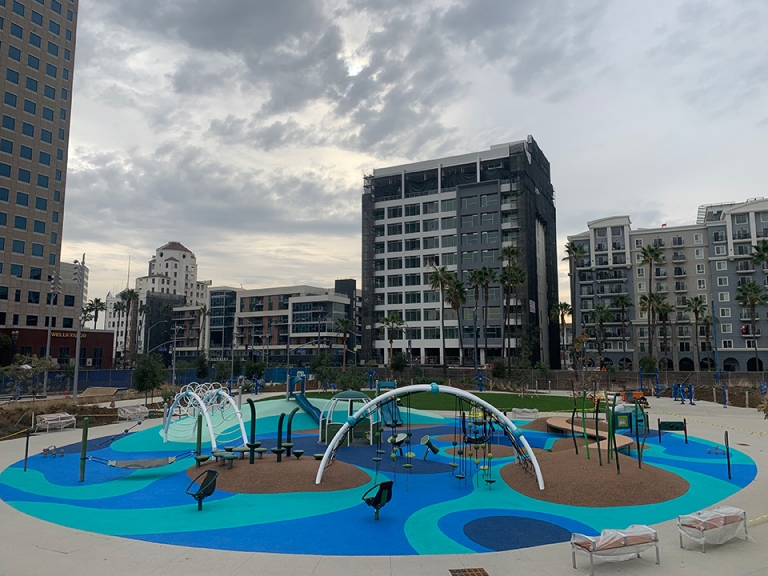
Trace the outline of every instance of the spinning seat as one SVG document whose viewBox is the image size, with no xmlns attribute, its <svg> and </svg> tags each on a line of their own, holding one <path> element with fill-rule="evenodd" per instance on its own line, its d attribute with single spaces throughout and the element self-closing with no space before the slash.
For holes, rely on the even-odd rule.
<svg viewBox="0 0 768 576">
<path fill-rule="evenodd" d="M 374 519 L 379 520 L 379 510 L 391 500 L 393 481 L 385 481 L 375 485 L 363 495 L 362 500 L 369 506 L 373 507 L 375 511 Z M 375 489 L 376 493 L 372 496 L 369 496 Z"/>
<path fill-rule="evenodd" d="M 218 471 L 212 470 L 207 470 L 195 478 L 186 489 L 186 493 L 192 496 L 198 503 L 198 510 L 202 510 L 202 504 L 204 499 L 212 495 L 216 488 L 216 482 L 219 474 Z M 203 479 L 199 487 L 196 491 L 189 491 L 202 477 Z"/>
</svg>

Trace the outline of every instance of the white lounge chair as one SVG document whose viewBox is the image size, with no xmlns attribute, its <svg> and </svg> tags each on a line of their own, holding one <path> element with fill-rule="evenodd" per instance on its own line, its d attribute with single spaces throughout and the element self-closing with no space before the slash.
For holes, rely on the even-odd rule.
<svg viewBox="0 0 768 576">
<path fill-rule="evenodd" d="M 609 529 L 604 529 L 599 536 L 592 537 L 576 533 L 572 534 L 571 543 L 573 568 L 576 569 L 576 552 L 588 554 L 590 559 L 590 576 L 594 576 L 594 569 L 593 558 L 596 556 L 606 561 L 615 562 L 627 560 L 635 557 L 640 558 L 640 553 L 651 547 L 656 547 L 656 565 L 660 564 L 657 532 L 646 525 L 632 525 L 623 530 Z"/>
<path fill-rule="evenodd" d="M 704 544 L 722 544 L 734 538 L 739 538 L 750 540 L 747 530 L 747 520 L 745 510 L 728 506 L 721 506 L 711 510 L 703 510 L 690 515 L 684 515 L 678 516 L 678 529 L 680 541 L 680 547 L 684 548 L 683 536 L 700 544 L 702 553 L 706 552 Z"/>
</svg>

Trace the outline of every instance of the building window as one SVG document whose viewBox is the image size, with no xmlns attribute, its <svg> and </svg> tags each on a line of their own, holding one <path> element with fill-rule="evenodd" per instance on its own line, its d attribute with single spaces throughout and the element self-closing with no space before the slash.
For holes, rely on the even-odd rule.
<svg viewBox="0 0 768 576">
<path fill-rule="evenodd" d="M 432 219 L 428 220 L 423 220 L 423 231 L 426 232 L 436 231 L 439 230 L 439 225 L 440 223 L 438 219 Z"/>
<path fill-rule="evenodd" d="M 720 245 L 716 245 L 715 248 L 715 255 L 719 256 L 723 256 L 726 255 L 726 246 Z"/>
<path fill-rule="evenodd" d="M 394 304 L 402 304 L 403 302 L 403 294 L 399 292 L 395 293 L 388 293 L 387 296 L 387 303 L 391 305 Z"/>
<path fill-rule="evenodd" d="M 726 302 L 730 301 L 730 293 L 728 292 L 719 292 L 718 295 L 718 301 L 721 302 Z"/>
<path fill-rule="evenodd" d="M 396 252 L 401 252 L 402 250 L 402 242 L 401 240 L 397 240 L 395 241 L 391 241 L 387 242 L 387 252 L 391 253 Z"/>
<path fill-rule="evenodd" d="M 703 244 L 703 234 L 701 233 L 695 233 L 694 236 L 694 244 L 700 245 Z"/>
<path fill-rule="evenodd" d="M 421 285 L 421 274 L 405 274 L 405 286 L 417 286 Z"/>
<path fill-rule="evenodd" d="M 406 217 L 411 216 L 416 216 L 420 215 L 420 205 L 418 204 L 409 204 L 404 207 L 405 209 L 405 215 Z"/>
<path fill-rule="evenodd" d="M 639 294 L 640 293 L 645 293 L 646 291 L 646 283 L 644 282 L 638 282 L 637 286 Z"/>
<path fill-rule="evenodd" d="M 405 268 L 420 268 L 421 266 L 421 260 L 419 256 L 414 256 L 416 257 L 405 257 Z"/>
<path fill-rule="evenodd" d="M 719 317 L 722 318 L 730 318 L 731 316 L 731 309 L 729 308 L 720 308 L 719 311 Z"/>
<path fill-rule="evenodd" d="M 717 277 L 717 285 L 720 287 L 727 287 L 729 284 L 729 278 L 726 276 L 721 276 Z"/>
<path fill-rule="evenodd" d="M 457 216 L 452 216 L 450 217 L 446 217 L 441 219 L 441 230 L 456 229 L 457 227 Z"/>
<path fill-rule="evenodd" d="M 402 206 L 392 206 L 387 209 L 387 216 L 389 219 L 402 217 Z"/>
<path fill-rule="evenodd" d="M 637 268 L 636 271 L 636 277 L 639 278 L 645 277 L 645 269 L 643 268 Z"/>
<path fill-rule="evenodd" d="M 726 271 L 727 269 L 727 261 L 717 261 L 716 264 L 716 270 L 719 271 Z"/>
<path fill-rule="evenodd" d="M 706 280 L 702 279 L 698 279 L 700 280 L 697 280 L 697 289 L 700 290 L 706 290 Z"/>
<path fill-rule="evenodd" d="M 441 212 L 447 212 L 456 211 L 457 203 L 456 198 L 452 199 L 441 200 Z"/>
<path fill-rule="evenodd" d="M 724 334 L 728 334 L 732 333 L 732 324 L 728 323 L 723 323 L 725 324 L 721 324 L 721 332 Z"/>
<path fill-rule="evenodd" d="M 732 349 L 733 347 L 733 341 L 731 340 L 723 340 L 722 343 L 722 348 L 725 349 Z"/>
</svg>

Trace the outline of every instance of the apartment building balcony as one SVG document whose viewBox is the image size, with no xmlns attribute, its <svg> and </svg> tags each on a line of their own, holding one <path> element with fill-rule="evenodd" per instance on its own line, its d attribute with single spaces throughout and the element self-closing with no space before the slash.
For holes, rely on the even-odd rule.
<svg viewBox="0 0 768 576">
<path fill-rule="evenodd" d="M 665 284 L 657 284 L 654 289 L 654 292 L 665 294 L 663 293 L 668 293 L 668 286 Z"/>
<path fill-rule="evenodd" d="M 749 326 L 743 326 L 741 332 L 742 337 L 747 338 L 759 338 L 761 335 L 761 330 L 758 329 L 754 335 L 753 335 L 749 329 Z"/>
<path fill-rule="evenodd" d="M 611 264 L 607 256 L 597 256 L 595 260 L 595 266 L 599 267 L 610 266 Z"/>
<path fill-rule="evenodd" d="M 675 252 L 672 257 L 672 261 L 676 263 L 680 262 L 684 262 L 686 261 L 686 257 L 684 253 L 681 253 Z"/>
<path fill-rule="evenodd" d="M 624 242 L 612 242 L 612 250 L 617 251 L 622 251 L 626 249 L 626 246 Z"/>
<path fill-rule="evenodd" d="M 734 231 L 733 236 L 733 240 L 739 241 L 742 240 L 747 240 L 751 239 L 751 232 L 748 230 L 737 230 L 739 231 Z"/>
<path fill-rule="evenodd" d="M 593 282 L 593 276 L 591 272 L 579 272 L 578 275 L 578 281 L 581 282 Z"/>
<path fill-rule="evenodd" d="M 675 267 L 673 273 L 674 277 L 677 278 L 687 277 L 686 269 L 682 267 Z"/>
<path fill-rule="evenodd" d="M 687 292 L 688 291 L 688 287 L 686 282 L 676 282 L 675 284 L 674 291 L 677 293 L 683 292 Z"/>
<path fill-rule="evenodd" d="M 751 261 L 745 260 L 737 263 L 736 272 L 740 274 L 752 274 L 755 270 L 754 266 Z"/>
<path fill-rule="evenodd" d="M 576 260 L 576 268 L 586 268 L 590 267 L 591 261 L 590 263 L 590 259 L 586 258 L 582 259 Z"/>
<path fill-rule="evenodd" d="M 714 231 L 712 241 L 713 239 L 713 243 L 724 243 L 728 240 L 727 239 L 725 232 L 715 232 Z"/>
<path fill-rule="evenodd" d="M 654 239 L 652 243 L 653 246 L 657 248 L 664 248 L 665 246 L 665 241 L 662 239 Z"/>
<path fill-rule="evenodd" d="M 606 243 L 597 243 L 595 246 L 595 253 L 602 252 L 608 252 L 608 244 Z"/>
<path fill-rule="evenodd" d="M 740 320 L 744 322 L 751 322 L 752 318 L 751 314 L 749 310 L 743 310 L 740 314 Z M 760 314 L 758 311 L 755 311 L 755 315 L 754 318 L 755 320 L 759 320 Z"/>
<path fill-rule="evenodd" d="M 655 278 L 665 278 L 668 276 L 666 271 L 664 270 L 657 270 L 654 275 Z"/>
</svg>

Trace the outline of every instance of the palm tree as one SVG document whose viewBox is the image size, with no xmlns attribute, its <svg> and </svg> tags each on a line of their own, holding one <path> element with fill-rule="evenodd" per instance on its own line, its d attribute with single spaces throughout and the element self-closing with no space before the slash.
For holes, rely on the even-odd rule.
<svg viewBox="0 0 768 576">
<path fill-rule="evenodd" d="M 467 279 L 474 292 L 474 308 L 473 317 L 474 321 L 476 323 L 478 307 L 480 299 L 480 291 L 483 281 L 484 280 L 480 269 L 474 269 L 469 272 Z M 476 327 L 473 323 L 474 337 L 473 341 L 477 339 Z M 479 364 L 479 358 L 475 357 L 475 362 Z M 477 355 L 477 350 L 475 350 L 473 354 Z"/>
<path fill-rule="evenodd" d="M 138 314 L 141 318 L 142 333 L 147 329 L 147 324 L 146 319 L 147 315 L 152 314 L 152 309 L 148 304 L 144 303 L 138 306 Z M 143 346 L 147 351 L 149 342 L 145 342 Z M 140 336 L 137 333 L 137 343 Z"/>
<path fill-rule="evenodd" d="M 338 331 L 343 333 L 343 342 L 344 344 L 343 351 L 342 372 L 345 372 L 346 366 L 347 338 L 348 332 L 354 328 L 354 322 L 350 319 L 346 317 L 342 317 L 335 320 L 335 327 Z"/>
<path fill-rule="evenodd" d="M 404 322 L 398 313 L 394 313 L 387 317 L 384 318 L 378 323 L 387 329 L 387 335 L 390 347 L 389 350 L 389 361 L 391 366 L 393 355 L 393 344 L 395 333 L 400 331 L 404 323 Z"/>
<path fill-rule="evenodd" d="M 696 296 L 687 301 L 686 311 L 691 312 L 694 316 L 694 331 L 693 340 L 695 349 L 693 357 L 694 361 L 694 370 L 699 371 L 699 339 L 698 328 L 701 316 L 706 313 L 707 307 L 705 298 L 701 296 Z"/>
<path fill-rule="evenodd" d="M 602 356 L 604 341 L 605 340 L 604 327 L 605 323 L 612 320 L 613 316 L 607 306 L 601 303 L 596 306 L 593 311 L 593 315 L 596 328 L 595 334 L 597 347 L 599 367 L 597 368 L 602 368 Z"/>
<path fill-rule="evenodd" d="M 496 271 L 488 266 L 484 266 L 480 270 L 483 280 L 482 284 L 484 305 L 483 322 L 484 351 L 485 349 L 486 362 L 488 362 L 487 335 L 487 323 L 488 299 L 490 284 L 497 282 L 498 278 Z"/>
<path fill-rule="evenodd" d="M 755 371 L 760 371 L 759 362 L 757 340 L 758 335 L 756 331 L 756 307 L 768 304 L 768 297 L 765 293 L 763 287 L 753 281 L 749 282 L 738 287 L 735 299 L 742 307 L 750 309 L 751 323 L 751 333 L 753 340 L 755 355 Z"/>
<path fill-rule="evenodd" d="M 669 346 L 668 340 L 669 334 L 668 328 L 669 318 L 669 314 L 671 314 L 674 309 L 664 298 L 662 301 L 656 304 L 656 310 L 658 317 L 662 324 L 662 331 L 664 339 L 663 343 L 664 349 L 665 371 L 669 370 L 668 358 Z"/>
<path fill-rule="evenodd" d="M 757 266 L 762 266 L 763 269 L 768 269 L 768 240 L 762 239 L 757 242 L 757 245 L 753 247 L 751 258 L 752 262 Z"/>
<path fill-rule="evenodd" d="M 624 355 L 626 359 L 627 343 L 628 336 L 627 329 L 628 320 L 627 315 L 627 309 L 633 307 L 633 302 L 627 293 L 622 293 L 613 298 L 612 307 L 621 309 L 623 349 Z"/>
<path fill-rule="evenodd" d="M 550 316 L 553 320 L 558 322 L 561 334 L 561 363 L 562 361 L 561 369 L 565 369 L 566 363 L 565 340 L 565 333 L 566 329 L 565 320 L 565 316 L 572 314 L 572 310 L 571 305 L 567 302 L 560 302 L 555 304 L 554 304 L 550 312 Z"/>
<path fill-rule="evenodd" d="M 199 327 L 197 354 L 199 357 L 205 332 L 205 327 L 206 319 L 211 316 L 211 312 L 206 305 L 202 305 L 197 312 L 197 315 Z"/>
<path fill-rule="evenodd" d="M 96 298 L 92 300 L 87 304 L 88 311 L 93 314 L 94 329 L 97 329 L 97 323 L 100 312 L 106 312 L 107 308 L 107 304 L 100 299 L 100 298 Z"/>
<path fill-rule="evenodd" d="M 441 355 L 444 371 L 447 375 L 447 362 L 445 356 L 444 318 L 445 302 L 445 290 L 447 285 L 450 280 L 451 273 L 447 271 L 446 266 L 434 267 L 428 279 L 431 290 L 439 290 L 441 307 L 440 313 L 441 331 Z"/>
<path fill-rule="evenodd" d="M 653 302 L 653 266 L 659 264 L 664 264 L 664 257 L 661 249 L 652 245 L 646 245 L 641 248 L 641 254 L 642 258 L 639 264 L 641 266 L 648 265 L 648 293 L 649 301 Z M 651 317 L 656 313 L 652 306 L 648 311 L 649 339 L 649 355 L 653 357 L 653 332 L 650 330 L 651 326 Z"/>
<path fill-rule="evenodd" d="M 509 311 L 512 292 L 517 290 L 524 280 L 524 272 L 519 268 L 517 260 L 521 255 L 521 251 L 515 246 L 510 245 L 502 247 L 500 254 L 499 260 L 507 263 L 502 268 L 499 278 L 503 294 L 502 317 L 502 330 L 501 334 L 502 348 L 502 355 L 507 357 L 509 367 L 511 354 L 507 347 L 507 333 L 509 325 Z"/>
<path fill-rule="evenodd" d="M 120 328 L 122 316 L 126 310 L 126 305 L 124 301 L 120 300 L 113 304 L 113 313 L 117 315 L 117 319 L 118 319 L 117 323 L 118 333 Z M 125 356 L 125 341 L 124 339 L 123 352 L 123 356 Z M 123 360 L 124 363 L 124 357 Z"/>
<path fill-rule="evenodd" d="M 132 355 L 137 325 L 139 294 L 133 289 L 127 289 L 120 293 L 119 297 L 126 305 L 126 322 L 127 326 L 126 337 L 126 342 L 128 347 L 127 351 L 129 356 Z"/>
<path fill-rule="evenodd" d="M 451 274 L 446 290 L 446 299 L 449 305 L 456 313 L 458 321 L 459 347 L 460 353 L 460 365 L 463 366 L 463 333 L 461 313 L 461 308 L 466 302 L 466 289 L 462 281 L 458 279 L 455 275 Z"/>
<path fill-rule="evenodd" d="M 561 260 L 569 262 L 570 272 L 569 272 L 571 284 L 571 292 L 570 297 L 573 310 L 571 321 L 572 334 L 575 339 L 576 334 L 577 312 L 575 303 L 576 299 L 576 291 L 577 263 L 588 255 L 588 253 L 585 245 L 570 240 L 565 247 L 566 256 Z"/>
<path fill-rule="evenodd" d="M 649 340 L 648 355 L 654 359 L 653 336 L 656 328 L 657 308 L 661 303 L 665 301 L 665 297 L 661 294 L 656 293 L 652 294 L 644 295 L 640 297 L 640 310 L 648 313 L 648 338 Z"/>
</svg>

